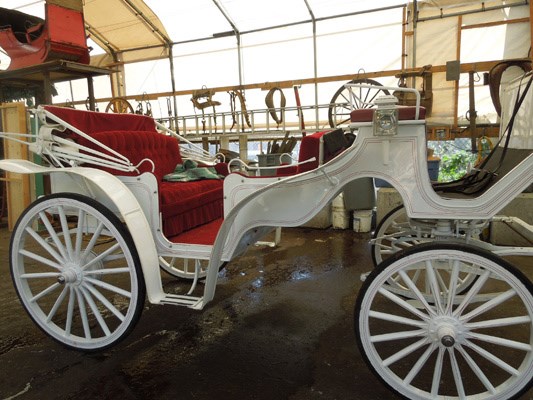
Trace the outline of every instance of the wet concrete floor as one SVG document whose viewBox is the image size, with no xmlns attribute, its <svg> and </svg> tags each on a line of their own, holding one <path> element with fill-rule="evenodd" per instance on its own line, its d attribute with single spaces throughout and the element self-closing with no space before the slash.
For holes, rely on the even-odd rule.
<svg viewBox="0 0 533 400">
<path fill-rule="evenodd" d="M 250 248 L 247 253 L 229 264 L 221 273 L 214 301 L 202 312 L 171 306 L 155 306 L 147 302 L 139 322 L 131 334 L 117 346 L 98 354 L 86 354 L 66 349 L 43 334 L 31 321 L 19 303 L 11 282 L 8 265 L 8 232 L 6 228 L 0 230 L 0 353 L 0 399 L 289 399 L 293 400 L 334 399 L 396 399 L 377 379 L 364 364 L 356 346 L 353 325 L 353 309 L 356 295 L 361 285 L 360 274 L 371 269 L 369 235 L 337 230 L 284 229 L 281 244 L 274 249 L 263 246 Z M 170 291 L 180 291 L 182 284 L 163 272 L 164 286 Z"/>
</svg>

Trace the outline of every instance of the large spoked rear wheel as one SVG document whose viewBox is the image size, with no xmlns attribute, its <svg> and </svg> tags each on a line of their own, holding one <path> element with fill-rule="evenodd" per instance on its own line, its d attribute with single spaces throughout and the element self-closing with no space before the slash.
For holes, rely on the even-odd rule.
<svg viewBox="0 0 533 400">
<path fill-rule="evenodd" d="M 341 126 L 345 126 L 350 123 L 350 114 L 352 110 L 352 102 L 354 109 L 370 108 L 373 107 L 372 103 L 377 97 L 391 94 L 388 90 L 378 88 L 383 85 L 372 79 L 363 78 L 361 79 L 354 79 L 348 82 L 350 84 L 366 84 L 376 86 L 376 88 L 353 88 L 353 93 L 358 97 L 351 99 L 350 92 L 343 84 L 333 96 L 330 102 L 328 110 L 328 118 L 330 127 L 335 128 Z"/>
<path fill-rule="evenodd" d="M 519 271 L 503 259 L 489 252 L 465 244 L 424 243 L 392 256 L 371 273 L 360 291 L 355 308 L 355 326 L 358 345 L 365 360 L 376 375 L 395 392 L 411 399 L 508 399 L 517 397 L 531 386 L 533 378 L 533 293 L 531 282 Z M 403 284 L 411 290 L 410 298 L 395 295 L 389 282 L 391 277 L 400 275 Z M 460 271 L 476 275 L 475 283 L 462 294 L 458 291 Z M 439 277 L 446 276 L 447 282 L 438 282 Z M 448 290 L 440 290 L 443 284 Z M 445 270 L 447 274 L 436 274 Z"/>
<path fill-rule="evenodd" d="M 64 193 L 43 197 L 31 204 L 20 217 L 15 227 L 10 244 L 10 261 L 12 278 L 20 300 L 34 322 L 47 334 L 67 347 L 87 351 L 102 350 L 115 344 L 126 336 L 133 328 L 141 313 L 145 297 L 145 288 L 137 252 L 129 233 L 119 219 L 103 205 L 86 196 Z"/>
</svg>

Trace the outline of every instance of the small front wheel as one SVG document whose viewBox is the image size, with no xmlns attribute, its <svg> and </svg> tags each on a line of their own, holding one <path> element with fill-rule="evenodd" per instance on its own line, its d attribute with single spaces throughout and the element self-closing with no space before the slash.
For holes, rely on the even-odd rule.
<svg viewBox="0 0 533 400">
<path fill-rule="evenodd" d="M 415 232 L 411 229 L 405 208 L 402 204 L 393 209 L 382 218 L 372 235 L 372 240 L 371 253 L 373 262 L 375 267 L 391 255 L 399 251 L 420 243 Z"/>
<path fill-rule="evenodd" d="M 92 351 L 102 350 L 115 344 L 126 336 L 132 329 L 140 316 L 145 298 L 145 287 L 137 252 L 130 235 L 120 220 L 108 209 L 93 199 L 77 194 L 61 193 L 42 197 L 30 205 L 20 217 L 15 227 L 10 244 L 10 261 L 12 278 L 18 295 L 24 307 L 36 324 L 47 334 L 65 346 L 79 350 Z"/>
<path fill-rule="evenodd" d="M 410 399 L 464 399 L 488 400 L 516 398 L 530 388 L 533 380 L 533 290 L 531 282 L 519 271 L 503 259 L 489 252 L 466 244 L 425 243 L 391 256 L 370 274 L 359 293 L 355 310 L 355 331 L 360 351 L 372 371 L 392 390 Z M 390 282 L 392 277 L 399 277 L 403 286 L 409 289 L 410 296 L 398 296 Z M 457 289 L 461 288 L 460 272 L 475 276 L 474 283 L 463 292 Z"/>
<path fill-rule="evenodd" d="M 177 278 L 189 280 L 193 280 L 205 278 L 207 272 L 208 260 L 190 259 L 185 259 L 173 257 L 169 257 L 159 256 L 159 264 L 162 269 L 171 275 Z"/>
</svg>

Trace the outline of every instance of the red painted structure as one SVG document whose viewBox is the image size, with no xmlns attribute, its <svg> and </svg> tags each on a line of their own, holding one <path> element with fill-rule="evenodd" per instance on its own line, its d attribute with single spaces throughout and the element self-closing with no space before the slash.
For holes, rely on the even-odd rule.
<svg viewBox="0 0 533 400">
<path fill-rule="evenodd" d="M 45 20 L 14 10 L 0 8 L 0 46 L 12 60 L 7 70 L 12 70 L 43 63 L 49 61 L 61 59 L 85 64 L 89 64 L 90 58 L 86 40 L 83 13 L 80 5 L 78 10 L 61 5 L 57 1 L 47 1 L 45 7 Z"/>
</svg>

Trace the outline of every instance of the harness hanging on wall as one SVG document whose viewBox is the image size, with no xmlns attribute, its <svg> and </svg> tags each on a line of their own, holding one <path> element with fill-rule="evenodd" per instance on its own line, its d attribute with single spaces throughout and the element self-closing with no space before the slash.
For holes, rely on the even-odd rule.
<svg viewBox="0 0 533 400">
<path fill-rule="evenodd" d="M 205 85 L 199 90 L 195 90 L 192 95 L 191 100 L 195 108 L 201 110 L 202 114 L 202 122 L 203 132 L 206 133 L 205 108 L 212 107 L 213 111 L 213 116 L 215 132 L 216 134 L 217 129 L 216 112 L 215 107 L 221 105 L 221 103 L 212 99 L 212 97 L 216 92 L 212 89 L 208 89 Z"/>
<path fill-rule="evenodd" d="M 276 123 L 278 128 L 282 124 L 284 115 L 284 111 L 286 104 L 286 99 L 284 94 L 281 88 L 277 87 L 272 87 L 274 88 L 270 89 L 265 98 L 265 103 L 268 108 L 269 113 L 272 118 Z M 277 90 L 280 94 L 280 102 L 279 107 L 275 107 L 274 102 L 274 95 Z M 277 114 L 277 109 L 279 109 L 279 117 Z"/>
<path fill-rule="evenodd" d="M 531 60 L 527 59 L 517 59 L 515 60 L 509 60 L 503 61 L 493 66 L 489 72 L 489 86 L 491 98 L 498 116 L 501 116 L 500 87 L 501 81 L 503 73 L 510 67 L 514 66 L 521 68 L 524 72 L 528 72 L 532 70 Z"/>
<path fill-rule="evenodd" d="M 241 115 L 242 115 L 247 126 L 251 129 L 251 124 L 249 115 L 246 106 L 246 100 L 244 94 L 242 90 L 234 90 L 227 93 L 230 95 L 230 104 L 232 119 L 232 125 L 230 129 L 231 130 L 236 126 L 234 125 L 239 125 L 236 108 L 236 99 L 238 98 L 240 103 L 241 111 Z"/>
<path fill-rule="evenodd" d="M 152 118 L 152 109 L 151 104 L 148 98 L 148 96 L 146 92 L 145 91 L 142 95 L 140 102 L 138 103 L 135 112 L 135 114 L 148 116 Z"/>
</svg>

